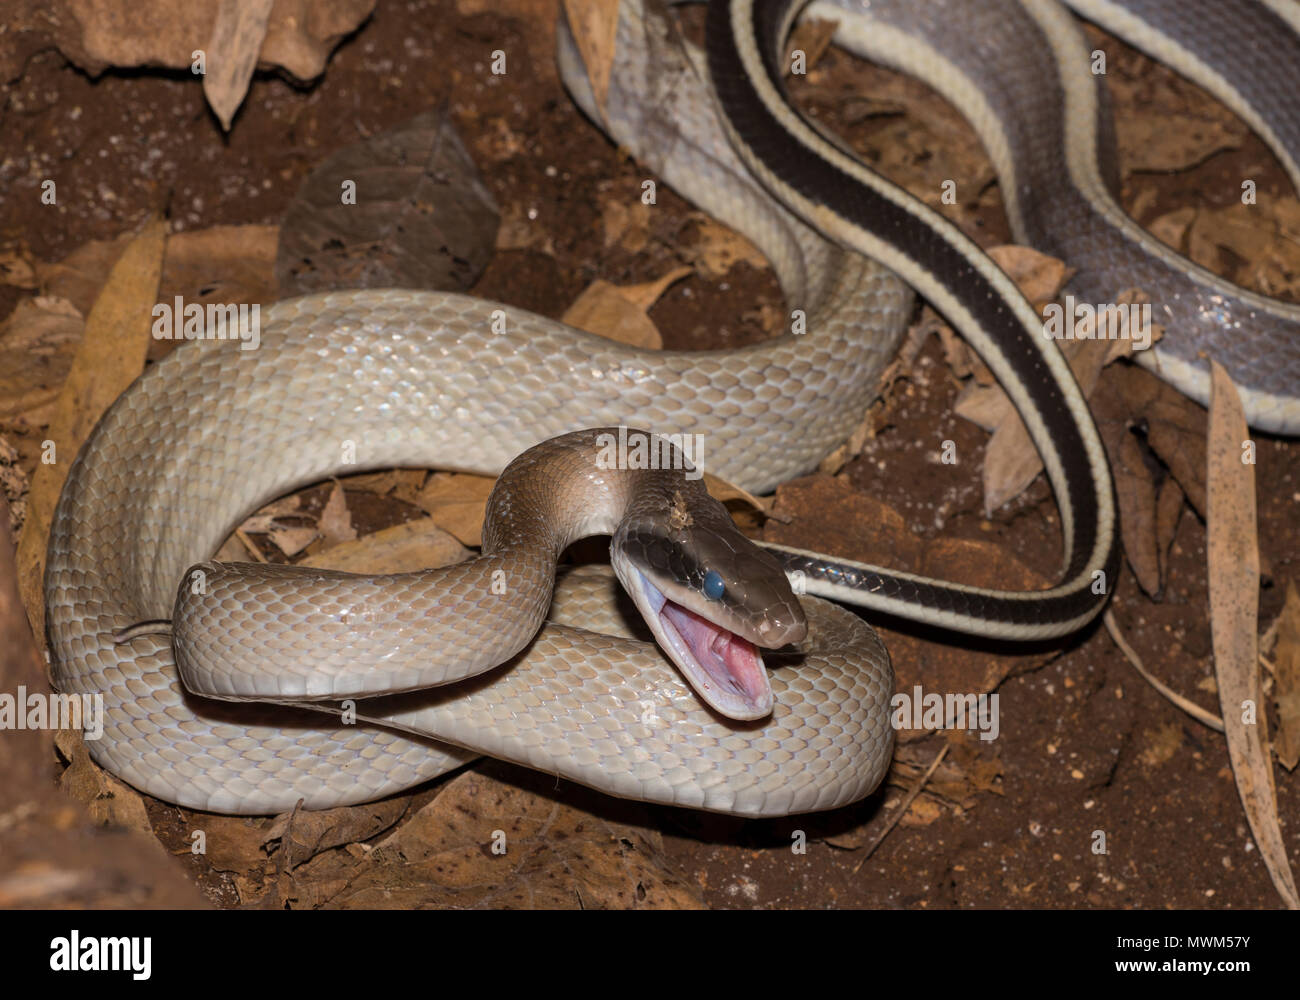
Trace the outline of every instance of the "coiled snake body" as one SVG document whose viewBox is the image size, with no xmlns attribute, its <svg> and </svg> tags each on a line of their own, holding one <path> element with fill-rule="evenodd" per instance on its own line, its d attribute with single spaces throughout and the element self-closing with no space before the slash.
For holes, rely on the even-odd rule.
<svg viewBox="0 0 1300 1000">
<path fill-rule="evenodd" d="M 1006 280 L 954 230 L 848 163 L 840 149 L 777 107 L 773 54 L 792 16 L 783 4 L 764 22 L 741 0 L 710 12 L 711 63 L 735 140 L 734 151 L 714 118 L 702 55 L 677 40 L 660 15 L 626 3 L 619 27 L 620 58 L 603 111 L 597 108 L 571 38 L 561 30 L 560 64 L 576 100 L 669 182 L 748 234 L 771 259 L 789 299 L 808 310 L 807 333 L 732 352 L 650 352 L 623 347 L 508 307 L 504 330 L 490 320 L 497 305 L 459 295 L 391 290 L 310 295 L 266 309 L 259 351 L 203 342 L 183 346 L 146 372 L 107 413 L 75 460 L 51 530 L 46 586 L 54 681 L 61 690 L 104 696 L 105 736 L 90 747 L 97 761 L 144 791 L 193 808 L 254 813 L 361 802 L 413 785 L 485 751 L 619 794 L 752 816 L 826 809 L 867 795 L 889 762 L 888 662 L 872 632 L 848 612 L 805 599 L 809 632 L 799 668 L 772 674 L 773 713 L 753 723 L 728 723 L 706 709 L 653 648 L 563 625 L 547 625 L 507 668 L 439 689 L 362 701 L 356 715 L 377 725 L 322 725 L 321 715 L 274 705 L 228 704 L 197 697 L 180 684 L 171 639 L 145 633 L 118 644 L 112 635 L 134 623 L 173 615 L 186 679 L 219 698 L 314 699 L 404 691 L 429 679 L 401 662 L 377 689 L 349 672 L 358 646 L 384 661 L 386 638 L 339 628 L 341 619 L 407 626 L 412 600 L 347 592 L 347 614 L 246 601 L 242 576 L 200 565 L 209 592 L 184 610 L 176 586 L 247 513 L 269 499 L 338 471 L 341 443 L 351 441 L 359 462 L 348 471 L 408 465 L 496 473 L 527 447 L 580 428 L 633 423 L 661 433 L 704 434 L 708 469 L 757 492 L 811 468 L 856 423 L 905 324 L 912 293 L 888 270 L 826 240 L 764 194 L 766 186 L 839 243 L 880 256 L 948 314 L 976 344 L 1026 416 L 1061 504 L 1068 563 L 1062 584 L 1038 595 L 982 591 L 791 550 L 779 554 L 787 569 L 802 571 L 810 591 L 968 631 L 1025 639 L 1064 634 L 1093 618 L 1101 604 L 1094 580 L 1112 576 L 1117 560 L 1110 476 L 1086 407 L 1054 346 L 1035 338 L 1035 317 Z M 609 606 L 604 582 L 583 578 L 559 588 L 558 615 Z M 899 222 L 928 225 L 928 238 L 873 235 L 861 210 L 874 199 Z M 473 647 L 507 627 L 466 621 L 459 635 L 435 632 L 428 644 Z M 816 184 L 828 163 L 864 202 L 836 203 Z M 499 565 L 528 608 L 517 629 L 534 628 L 539 605 L 515 568 Z M 322 670 L 260 672 L 261 660 L 302 661 L 305 652 Z M 317 594 L 352 585 L 321 574 Z M 201 647 L 240 656 L 188 654 L 187 634 Z"/>
</svg>

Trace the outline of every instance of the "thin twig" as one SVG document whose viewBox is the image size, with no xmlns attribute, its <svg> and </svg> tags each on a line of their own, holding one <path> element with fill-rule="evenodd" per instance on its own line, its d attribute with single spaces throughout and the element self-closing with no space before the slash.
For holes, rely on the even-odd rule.
<svg viewBox="0 0 1300 1000">
<path fill-rule="evenodd" d="M 949 744 L 945 743 L 926 771 L 903 799 L 893 818 L 866 849 L 865 853 L 851 873 L 855 875 L 907 812 L 911 804 L 919 794 L 944 758 L 949 750 Z"/>
<path fill-rule="evenodd" d="M 1147 670 L 1136 653 L 1122 635 L 1110 609 L 1106 609 L 1104 621 L 1109 633 L 1121 651 L 1142 677 L 1160 693 L 1178 707 L 1201 723 L 1219 732 L 1224 732 L 1224 725 L 1222 719 L 1174 691 Z"/>
</svg>

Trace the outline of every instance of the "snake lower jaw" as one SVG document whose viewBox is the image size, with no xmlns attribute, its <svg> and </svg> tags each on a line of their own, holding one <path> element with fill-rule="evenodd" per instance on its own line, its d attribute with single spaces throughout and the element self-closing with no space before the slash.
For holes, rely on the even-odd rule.
<svg viewBox="0 0 1300 1000">
<path fill-rule="evenodd" d="M 752 721 L 765 718 L 771 714 L 774 702 L 772 688 L 759 650 L 753 643 L 668 598 L 642 573 L 629 566 L 627 572 L 619 571 L 619 576 L 662 650 L 677 667 L 699 698 L 719 714 L 738 721 Z"/>
</svg>

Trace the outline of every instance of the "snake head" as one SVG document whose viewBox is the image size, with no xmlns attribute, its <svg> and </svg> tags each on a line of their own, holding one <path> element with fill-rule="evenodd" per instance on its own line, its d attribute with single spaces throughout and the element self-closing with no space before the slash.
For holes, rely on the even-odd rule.
<svg viewBox="0 0 1300 1000">
<path fill-rule="evenodd" d="M 655 504 L 640 504 L 626 515 L 614 536 L 611 551 L 614 569 L 665 653 L 673 660 L 700 698 L 717 712 L 737 720 L 753 720 L 769 716 L 774 702 L 771 687 L 758 647 L 776 648 L 801 641 L 808 631 L 804 613 L 776 559 L 744 536 L 735 526 L 723 505 L 709 496 L 700 483 L 685 481 Z"/>
</svg>

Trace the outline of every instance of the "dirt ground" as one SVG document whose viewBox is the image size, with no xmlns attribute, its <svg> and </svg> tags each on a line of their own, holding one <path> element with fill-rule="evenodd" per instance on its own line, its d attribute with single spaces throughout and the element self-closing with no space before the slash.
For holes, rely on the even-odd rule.
<svg viewBox="0 0 1300 1000">
<path fill-rule="evenodd" d="M 892 623 L 882 634 L 893 652 L 900 691 L 935 678 L 1000 674 L 1001 732 L 996 742 L 939 734 L 906 740 L 890 785 L 863 803 L 831 813 L 767 822 L 744 822 L 679 810 L 637 807 L 637 821 L 661 833 L 668 863 L 708 906 L 724 908 L 949 907 L 1272 908 L 1280 903 L 1247 827 L 1222 736 L 1191 719 L 1141 679 L 1100 626 L 1058 651 L 986 649 Z M 309 86 L 259 73 L 232 132 L 223 137 L 190 74 L 130 71 L 89 78 L 52 51 L 36 55 L 0 95 L 0 247 L 22 247 L 41 260 L 58 260 L 90 240 L 117 238 L 165 209 L 175 232 L 223 224 L 276 223 L 311 168 L 333 151 L 445 103 L 507 219 L 529 220 L 534 246 L 498 252 L 472 292 L 556 317 L 597 277 L 620 285 L 652 280 L 689 258 L 700 228 L 695 210 L 662 185 L 645 247 L 634 253 L 602 240 L 603 205 L 637 200 L 645 175 L 576 110 L 553 73 L 550 52 L 526 16 L 462 12 L 455 3 L 381 2 L 371 18 L 333 54 L 324 77 Z M 873 416 L 874 435 L 831 484 L 805 480 L 782 495 L 792 523 L 768 527 L 786 541 L 866 557 L 855 545 L 853 516 L 867 517 L 866 498 L 891 506 L 920 543 L 949 537 L 996 543 L 1045 580 L 1057 574 L 1061 548 L 1057 510 L 1041 477 L 1025 496 L 984 519 L 980 475 L 986 433 L 950 412 L 959 390 L 937 338 L 931 338 Z M 1156 677 L 1216 713 L 1207 593 L 1205 524 L 1187 508 L 1179 521 L 1160 601 L 1143 594 L 1126 565 L 1111 607 L 1132 645 Z M 937 124 L 919 122 L 907 109 L 936 103 L 924 88 L 830 51 L 796 91 L 798 99 L 870 157 L 902 129 L 963 150 L 975 141 L 953 112 Z M 650 313 L 670 347 L 723 349 L 762 337 L 762 308 L 782 306 L 771 272 L 742 263 L 717 281 L 696 273 L 672 287 Z M 1261 191 L 1291 195 L 1285 176 L 1262 144 L 1250 137 L 1180 173 L 1136 172 L 1125 180 L 1124 199 L 1144 223 L 1178 207 L 1223 207 L 1236 199 L 1243 174 L 1258 178 Z M 1288 581 L 1300 579 L 1299 445 L 1258 435 L 1258 517 L 1266 574 L 1260 594 L 1262 629 L 1279 614 Z M 1175 90 L 1194 108 L 1210 100 L 1113 39 L 1096 36 L 1127 85 L 1116 97 L 1120 119 L 1151 89 Z M 956 216 L 986 246 L 1009 240 L 996 185 L 989 185 Z M 952 746 L 936 793 L 925 792 L 868 856 L 916 776 L 947 742 Z M 614 816 L 623 806 L 495 764 L 496 777 Z M 193 816 L 162 802 L 149 802 L 149 816 L 168 849 L 182 854 Z M 1280 766 L 1275 775 L 1283 833 L 1295 865 L 1300 781 Z M 237 905 L 233 877 L 188 854 L 182 861 L 217 905 Z M 30 473 L 37 463 L 42 428 L 11 419 L 0 427 Z M 883 87 L 900 107 L 886 115 L 861 116 L 845 93 Z M 38 180 L 55 171 L 64 190 L 96 193 L 42 206 Z M 945 439 L 955 440 L 964 460 L 954 467 L 923 459 Z M 507 86 L 498 84 L 484 69 L 497 48 L 511 54 Z M 367 505 L 359 528 L 380 528 L 402 517 Z M 835 517 L 801 501 L 828 489 L 840 500 Z M 29 293 L 0 285 L 0 319 Z M 1097 830 L 1105 833 L 1107 854 L 1093 853 Z M 927 184 L 929 166 L 920 161 L 913 182 Z M 791 851 L 800 830 L 807 852 Z M 698 30 L 698 10 L 683 15 Z"/>
</svg>

